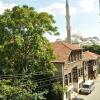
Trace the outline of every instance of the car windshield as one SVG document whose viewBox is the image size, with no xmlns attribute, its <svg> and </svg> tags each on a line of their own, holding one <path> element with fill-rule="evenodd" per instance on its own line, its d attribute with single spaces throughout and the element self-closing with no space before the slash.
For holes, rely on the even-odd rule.
<svg viewBox="0 0 100 100">
<path fill-rule="evenodd" d="M 89 88 L 89 85 L 83 85 L 83 88 Z"/>
</svg>

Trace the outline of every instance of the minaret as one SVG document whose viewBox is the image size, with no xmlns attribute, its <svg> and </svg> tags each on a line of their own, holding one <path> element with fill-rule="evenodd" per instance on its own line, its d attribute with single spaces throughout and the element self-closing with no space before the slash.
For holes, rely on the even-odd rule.
<svg viewBox="0 0 100 100">
<path fill-rule="evenodd" d="M 69 9 L 68 0 L 66 0 L 66 24 L 67 22 L 66 26 L 67 36 L 67 43 L 70 44 L 71 44 L 71 31 L 70 20 Z"/>
<path fill-rule="evenodd" d="M 100 15 L 100 0 L 99 1 L 99 17 Z"/>
</svg>

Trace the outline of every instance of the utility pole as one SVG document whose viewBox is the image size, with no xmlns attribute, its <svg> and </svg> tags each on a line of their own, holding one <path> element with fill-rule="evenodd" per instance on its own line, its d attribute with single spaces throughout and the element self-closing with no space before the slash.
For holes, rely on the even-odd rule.
<svg viewBox="0 0 100 100">
<path fill-rule="evenodd" d="M 65 84 L 65 80 L 64 71 L 64 64 L 62 64 L 62 81 L 63 91 L 64 91 Z M 63 92 L 62 98 L 62 100 L 66 100 L 65 96 L 65 92 Z"/>
</svg>

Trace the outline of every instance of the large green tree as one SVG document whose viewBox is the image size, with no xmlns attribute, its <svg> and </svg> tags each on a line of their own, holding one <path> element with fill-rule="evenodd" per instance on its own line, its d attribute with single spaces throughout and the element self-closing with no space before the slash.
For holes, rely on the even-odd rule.
<svg viewBox="0 0 100 100">
<path fill-rule="evenodd" d="M 49 15 L 49 14 L 45 12 L 39 13 L 34 10 L 35 9 L 27 6 L 19 7 L 18 5 L 11 10 L 6 10 L 3 15 L 0 15 L 0 74 L 10 74 L 27 73 L 42 72 L 46 72 L 53 73 L 55 70 L 55 68 L 51 62 L 53 59 L 53 52 L 50 46 L 50 44 L 49 42 L 44 36 L 45 33 L 54 34 L 58 34 L 57 29 L 54 24 L 55 22 L 52 15 Z"/>
<path fill-rule="evenodd" d="M 56 70 L 55 66 L 50 62 L 54 59 L 52 48 L 51 50 L 51 48 L 50 44 L 46 37 L 44 37 L 44 34 L 47 33 L 56 35 L 58 34 L 57 29 L 56 25 L 55 27 L 55 22 L 52 15 L 47 14 L 49 13 L 44 12 L 38 13 L 40 12 L 35 11 L 35 9 L 31 7 L 25 6 L 21 6 L 23 7 L 16 6 L 11 10 L 7 9 L 1 16 L 0 14 L 0 78 L 5 79 L 7 79 L 6 81 L 0 81 L 1 82 L 0 86 L 0 90 L 2 93 L 0 98 L 2 98 L 5 100 L 13 100 L 12 97 L 14 97 L 14 100 L 16 99 L 23 100 L 18 98 L 21 98 L 20 96 L 23 98 L 25 97 L 25 100 L 28 100 L 27 98 L 31 98 L 32 96 L 32 99 L 29 99 L 30 100 L 34 100 L 34 94 L 36 98 L 42 97 L 44 93 L 44 89 L 34 89 L 32 88 L 39 84 L 35 83 L 37 82 L 34 82 L 34 78 L 36 80 L 40 79 L 44 77 L 46 78 L 49 76 L 54 74 Z M 8 78 L 10 78 L 10 82 L 8 82 L 7 83 Z M 19 96 L 19 92 L 21 92 L 21 93 Z M 8 76 L 8 75 L 12 75 L 13 76 Z M 25 77 L 26 75 L 27 77 L 27 78 Z M 42 90 L 42 94 L 41 92 Z"/>
</svg>

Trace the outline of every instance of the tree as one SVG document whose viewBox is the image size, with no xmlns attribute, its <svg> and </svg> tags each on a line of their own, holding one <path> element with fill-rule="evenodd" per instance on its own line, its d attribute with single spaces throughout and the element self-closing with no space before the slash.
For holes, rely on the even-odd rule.
<svg viewBox="0 0 100 100">
<path fill-rule="evenodd" d="M 100 45 L 99 45 L 93 44 L 95 45 L 89 45 L 83 46 L 84 51 L 87 51 L 88 50 L 95 53 L 100 55 Z"/>
<path fill-rule="evenodd" d="M 36 87 L 35 83 L 33 86 L 32 81 L 31 83 L 29 79 L 26 83 L 24 81 L 24 84 L 20 84 L 20 82 L 21 81 L 17 80 L 18 81 L 16 85 L 16 83 L 14 84 L 12 84 L 11 80 L 0 80 L 0 99 L 5 100 L 44 100 L 46 99 L 42 96 L 47 93 L 46 92 L 45 90 L 45 92 L 37 91 L 38 92 L 35 91 Z M 18 84 L 19 82 L 19 86 Z M 33 92 L 34 91 L 36 92 Z"/>
<path fill-rule="evenodd" d="M 63 97 L 64 93 L 67 93 L 67 88 L 65 87 L 63 87 L 62 83 L 61 83 L 58 81 L 56 81 L 52 86 L 52 87 L 49 91 L 48 95 L 47 96 L 47 100 L 63 100 Z"/>
<path fill-rule="evenodd" d="M 32 7 L 25 6 L 21 7 L 17 6 L 10 10 L 6 10 L 3 15 L 0 15 L 0 67 L 3 67 L 1 68 L 0 69 L 0 74 L 6 74 L 25 73 L 44 72 L 53 73 L 55 70 L 55 68 L 51 62 L 53 59 L 53 52 L 50 46 L 50 44 L 49 42 L 44 36 L 45 33 L 54 34 L 58 34 L 57 29 L 54 24 L 55 22 L 52 15 L 48 15 L 50 14 L 44 12 L 40 13 L 36 12 Z"/>
<path fill-rule="evenodd" d="M 57 29 L 56 25 L 55 27 L 55 22 L 52 15 L 50 15 L 47 13 L 46 12 L 38 13 L 34 8 L 26 6 L 21 7 L 17 6 L 16 6 L 11 10 L 7 9 L 1 16 L 0 14 L 0 75 L 1 75 L 5 75 L 7 79 L 8 75 L 16 76 L 19 78 L 11 79 L 14 77 L 10 77 L 10 82 L 8 82 L 1 80 L 1 91 L 4 98 L 4 100 L 13 100 L 13 98 L 17 100 L 17 96 L 19 100 L 22 100 L 20 97 L 21 95 L 24 100 L 29 100 L 26 98 L 33 98 L 34 96 L 38 98 L 42 98 L 45 91 L 44 89 L 38 89 L 33 90 L 34 85 L 34 84 L 38 85 L 35 81 L 34 83 L 34 78 L 40 79 L 44 77 L 51 77 L 52 74 L 53 76 L 56 70 L 55 66 L 50 62 L 54 59 L 53 52 L 52 50 L 49 42 L 44 35 L 46 33 L 57 35 L 58 34 Z M 25 83 L 26 79 L 25 75 L 28 75 L 27 82 L 26 81 Z M 17 75 L 21 75 L 24 77 L 22 78 L 19 76 Z M 0 76 L 0 78 L 5 79 L 5 77 L 2 77 Z M 30 88 L 30 86 L 33 86 L 33 87 Z M 18 93 L 21 92 L 21 94 Z M 29 82 L 28 84 L 26 83 Z M 7 86 L 7 91 L 6 89 Z M 28 99 L 31 100 L 33 99 Z M 44 99 L 39 99 L 42 100 Z"/>
</svg>

